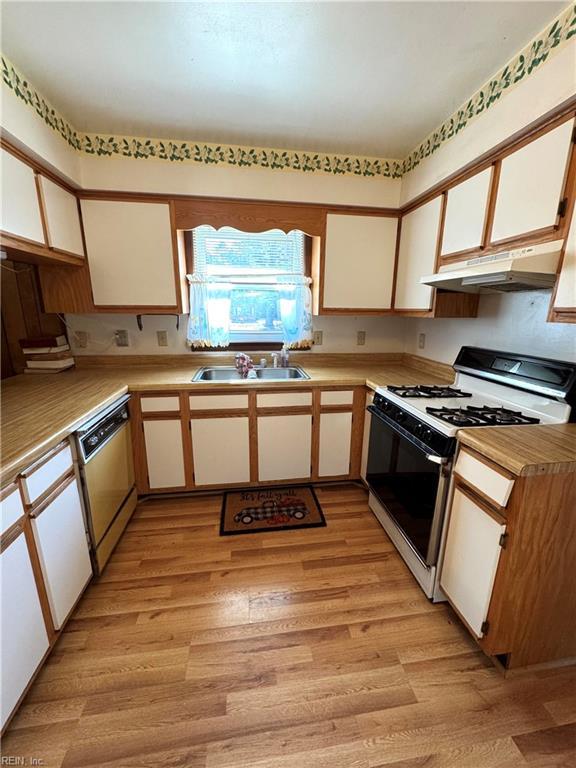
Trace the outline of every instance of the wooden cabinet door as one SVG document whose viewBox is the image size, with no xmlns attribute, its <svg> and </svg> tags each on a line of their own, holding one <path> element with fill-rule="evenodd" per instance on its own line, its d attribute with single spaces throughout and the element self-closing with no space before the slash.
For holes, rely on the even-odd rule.
<svg viewBox="0 0 576 768">
<path fill-rule="evenodd" d="M 61 490 L 43 509 L 42 505 L 32 520 L 32 527 L 37 547 L 55 628 L 59 629 L 64 623 L 70 612 L 92 576 L 92 568 L 78 483 L 75 478 L 70 481 L 66 481 Z"/>
<path fill-rule="evenodd" d="M 576 214 L 573 214 L 570 230 L 566 242 L 561 269 L 558 279 L 554 300 L 554 309 L 559 311 L 576 312 Z M 576 314 L 573 319 L 576 323 Z"/>
<path fill-rule="evenodd" d="M 492 168 L 490 167 L 448 190 L 441 251 L 441 256 L 481 248 L 492 175 Z"/>
<path fill-rule="evenodd" d="M 401 223 L 400 243 L 397 272 L 397 277 L 394 307 L 399 310 L 430 310 L 432 305 L 433 289 L 429 286 L 420 283 L 420 277 L 434 273 L 442 199 L 439 196 L 404 216 Z"/>
<path fill-rule="evenodd" d="M 44 176 L 38 176 L 41 189 L 47 230 L 48 244 L 50 248 L 74 255 L 84 257 L 84 250 L 77 198 L 67 190 Z"/>
<path fill-rule="evenodd" d="M 136 308 L 155 307 L 176 308 L 177 302 L 175 267 L 173 251 L 169 205 L 164 203 L 151 203 L 95 200 L 82 200 L 81 204 L 90 274 L 95 306 L 132 306 Z"/>
<path fill-rule="evenodd" d="M 346 476 L 350 474 L 351 443 L 352 433 L 352 412 L 343 412 L 341 413 L 321 413 L 320 418 L 319 455 L 318 475 L 322 477 L 337 476 Z"/>
<path fill-rule="evenodd" d="M 548 132 L 502 160 L 491 239 L 493 243 L 547 228 L 551 228 L 557 223 L 559 206 L 562 196 L 574 125 L 574 120 L 568 120 L 556 128 Z"/>
<path fill-rule="evenodd" d="M 221 485 L 250 482 L 250 474 L 249 418 L 245 416 L 240 417 L 223 417 L 192 419 L 191 424 L 195 486 L 210 485 Z"/>
<path fill-rule="evenodd" d="M 398 220 L 394 218 L 333 214 L 327 214 L 323 288 L 323 309 L 341 309 L 388 310 L 391 306 Z"/>
<path fill-rule="evenodd" d="M 448 525 L 448 531 L 440 581 L 441 586 L 450 601 L 475 635 L 479 638 L 483 636 L 483 624 L 487 615 L 501 550 L 500 539 L 506 528 L 505 524 L 500 523 L 483 509 L 457 485 L 454 490 Z"/>
<path fill-rule="evenodd" d="M 0 580 L 1 586 L 0 631 L 1 635 L 0 654 L 2 676 L 1 697 L 1 726 L 4 726 L 49 647 L 49 642 L 29 553 L 24 533 L 20 532 L 16 539 L 3 550 L 0 556 Z"/>
<path fill-rule="evenodd" d="M 34 170 L 3 148 L 0 152 L 1 183 L 2 193 L 1 216 L 0 229 L 7 234 L 44 245 L 45 242 L 41 216 L 39 199 Z"/>
<path fill-rule="evenodd" d="M 181 419 L 170 419 L 144 420 L 143 424 L 146 456 L 149 485 L 150 489 L 171 488 L 180 488 L 186 485 L 185 476 Z"/>
<path fill-rule="evenodd" d="M 259 481 L 267 481 L 310 478 L 311 472 L 311 455 L 312 415 L 286 415 L 262 416 L 258 418 L 258 455 Z"/>
</svg>

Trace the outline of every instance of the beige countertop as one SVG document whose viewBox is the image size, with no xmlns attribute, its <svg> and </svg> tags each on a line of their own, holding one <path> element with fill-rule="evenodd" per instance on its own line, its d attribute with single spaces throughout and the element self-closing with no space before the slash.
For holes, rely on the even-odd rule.
<svg viewBox="0 0 576 768">
<path fill-rule="evenodd" d="M 205 390 L 233 387 L 252 388 L 308 388 L 312 386 L 367 386 L 373 389 L 390 384 L 449 383 L 453 378 L 451 367 L 408 355 L 360 355 L 301 353 L 292 355 L 292 364 L 301 365 L 310 376 L 310 380 L 271 382 L 260 381 L 191 383 L 191 379 L 200 366 L 226 364 L 227 360 L 215 355 L 148 358 L 96 358 L 78 360 L 81 367 L 56 375 L 22 375 L 2 381 L 1 415 L 1 481 L 3 486 L 45 451 L 66 437 L 101 408 L 128 391 Z M 458 433 L 461 441 L 517 475 L 570 471 L 576 471 L 576 424 L 464 429 Z"/>
<path fill-rule="evenodd" d="M 458 438 L 461 443 L 470 447 L 516 475 L 527 475 L 576 472 L 576 424 L 494 427 L 479 427 L 459 430 Z"/>
<path fill-rule="evenodd" d="M 69 435 L 81 424 L 110 402 L 128 391 L 166 391 L 187 388 L 194 390 L 213 390 L 217 387 L 267 388 L 308 388 L 312 386 L 367 385 L 373 388 L 390 384 L 445 383 L 452 380 L 451 369 L 447 366 L 400 355 L 330 355 L 302 353 L 292 355 L 292 364 L 304 367 L 311 380 L 272 382 L 257 381 L 192 383 L 191 379 L 200 366 L 226 364 L 227 360 L 217 356 L 135 358 L 131 360 L 109 357 L 77 360 L 82 367 L 55 375 L 21 375 L 2 381 L 1 416 L 1 481 L 3 486 L 45 451 Z"/>
</svg>

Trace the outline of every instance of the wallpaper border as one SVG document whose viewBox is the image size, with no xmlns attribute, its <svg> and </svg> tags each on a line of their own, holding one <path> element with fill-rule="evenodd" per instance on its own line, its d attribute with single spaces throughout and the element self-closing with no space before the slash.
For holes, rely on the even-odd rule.
<svg viewBox="0 0 576 768">
<path fill-rule="evenodd" d="M 2 79 L 6 86 L 32 109 L 51 128 L 57 132 L 74 150 L 101 157 L 122 157 L 136 159 L 157 159 L 172 162 L 191 162 L 206 165 L 226 165 L 241 168 L 257 168 L 337 175 L 349 175 L 366 178 L 399 178 L 412 170 L 496 103 L 510 89 L 528 77 L 576 34 L 576 2 L 566 9 L 446 120 L 419 144 L 404 160 L 281 149 L 199 142 L 183 140 L 80 133 L 43 97 L 7 57 L 2 54 Z"/>
</svg>

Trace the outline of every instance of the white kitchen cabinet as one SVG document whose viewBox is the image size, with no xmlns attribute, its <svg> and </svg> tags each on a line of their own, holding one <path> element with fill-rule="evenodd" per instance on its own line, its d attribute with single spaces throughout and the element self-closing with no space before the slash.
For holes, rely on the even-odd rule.
<svg viewBox="0 0 576 768">
<path fill-rule="evenodd" d="M 195 486 L 220 485 L 249 482 L 250 476 L 249 418 L 243 417 L 231 417 L 192 419 L 191 424 Z"/>
<path fill-rule="evenodd" d="M 432 305 L 433 288 L 420 283 L 420 277 L 434 273 L 442 199 L 439 196 L 402 217 L 394 308 L 400 310 L 429 310 Z"/>
<path fill-rule="evenodd" d="M 66 481 L 61 490 L 44 506 L 40 505 L 33 513 L 32 526 L 55 628 L 60 629 L 91 577 L 92 570 L 81 499 L 77 480 L 74 478 L 70 481 Z"/>
<path fill-rule="evenodd" d="M 487 616 L 501 550 L 500 540 L 506 529 L 505 524 L 500 523 L 483 509 L 456 485 L 449 516 L 446 544 L 440 580 L 441 586 L 449 599 L 474 634 L 479 638 L 484 634 L 482 626 Z"/>
<path fill-rule="evenodd" d="M 185 486 L 185 476 L 181 419 L 144 420 L 143 425 L 149 485 L 150 489 L 161 488 L 176 488 Z"/>
<path fill-rule="evenodd" d="M 352 412 L 343 412 L 341 413 L 324 413 L 320 414 L 319 460 L 318 475 L 322 477 L 349 475 L 350 469 L 352 426 Z"/>
<path fill-rule="evenodd" d="M 177 298 L 175 270 L 169 204 L 157 203 L 93 200 L 83 199 L 81 204 L 91 282 L 95 306 L 144 307 L 148 306 L 176 308 Z"/>
<path fill-rule="evenodd" d="M 576 215 L 573 215 L 571 226 L 565 245 L 565 250 L 554 299 L 554 309 L 572 311 L 576 310 Z"/>
<path fill-rule="evenodd" d="M 38 193 L 36 183 L 34 170 L 29 166 L 10 153 L 1 148 L 0 160 L 2 196 L 0 229 L 6 234 L 16 236 L 43 245 L 45 244 Z"/>
<path fill-rule="evenodd" d="M 545 228 L 552 227 L 556 224 L 559 204 L 562 196 L 574 125 L 574 120 L 568 120 L 502 160 L 491 239 L 493 243 Z"/>
<path fill-rule="evenodd" d="M 48 244 L 51 248 L 82 257 L 84 256 L 84 250 L 77 198 L 66 189 L 42 175 L 38 175 L 41 190 L 47 229 Z"/>
<path fill-rule="evenodd" d="M 307 414 L 299 415 L 291 415 L 258 416 L 258 453 L 259 481 L 266 481 L 310 478 L 311 472 L 311 458 L 312 416 Z"/>
<path fill-rule="evenodd" d="M 361 309 L 388 310 L 391 306 L 398 219 L 378 216 L 367 216 L 327 214 L 324 263 L 323 309 Z"/>
<path fill-rule="evenodd" d="M 486 218 L 492 173 L 492 167 L 490 167 L 448 190 L 441 251 L 442 256 L 467 250 L 481 248 L 484 226 Z"/>
<path fill-rule="evenodd" d="M 50 646 L 25 535 L 21 531 L 17 536 L 0 554 L 1 607 L 0 612 L 0 627 L 1 641 L 0 652 L 2 685 L 1 690 L 1 726 L 3 727 L 11 714 L 47 651 Z"/>
</svg>

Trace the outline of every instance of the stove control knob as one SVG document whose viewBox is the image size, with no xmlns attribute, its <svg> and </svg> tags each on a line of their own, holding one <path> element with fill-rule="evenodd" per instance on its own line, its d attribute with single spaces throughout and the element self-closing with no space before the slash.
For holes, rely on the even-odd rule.
<svg viewBox="0 0 576 768">
<path fill-rule="evenodd" d="M 400 423 L 402 423 L 406 421 L 407 415 L 406 413 L 402 411 L 398 411 L 395 415 L 395 419 Z"/>
</svg>

